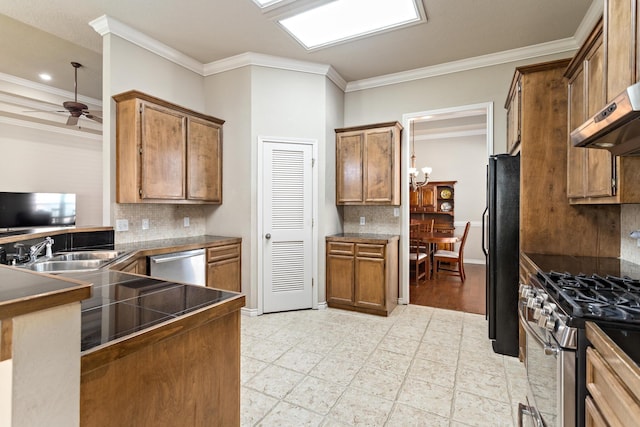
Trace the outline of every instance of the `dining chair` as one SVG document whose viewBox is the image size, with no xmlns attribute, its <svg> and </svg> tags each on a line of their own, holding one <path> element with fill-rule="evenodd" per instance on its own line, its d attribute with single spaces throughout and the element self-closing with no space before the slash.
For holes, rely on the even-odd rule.
<svg viewBox="0 0 640 427">
<path fill-rule="evenodd" d="M 465 226 L 464 232 L 457 250 L 437 250 L 433 255 L 434 269 L 436 274 L 441 271 L 460 276 L 462 282 L 464 282 L 466 278 L 464 267 L 464 248 L 470 227 L 470 222 L 467 222 Z M 448 263 L 448 268 L 441 266 L 441 263 Z M 454 268 L 457 263 L 457 269 Z"/>
<path fill-rule="evenodd" d="M 416 286 L 422 279 L 427 280 L 431 278 L 431 258 L 432 252 L 431 245 L 424 242 L 415 235 L 415 233 L 424 231 L 431 232 L 433 228 L 434 220 L 429 221 L 417 221 L 410 223 L 410 249 L 409 253 L 410 269 L 413 273 Z"/>
</svg>

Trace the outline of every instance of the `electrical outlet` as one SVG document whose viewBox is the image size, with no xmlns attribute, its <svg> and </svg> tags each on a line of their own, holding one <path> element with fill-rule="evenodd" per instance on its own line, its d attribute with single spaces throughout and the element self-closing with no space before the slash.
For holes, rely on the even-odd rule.
<svg viewBox="0 0 640 427">
<path fill-rule="evenodd" d="M 395 207 L 393 212 L 393 216 L 395 217 L 399 217 L 400 216 L 400 212 L 399 208 Z"/>
<path fill-rule="evenodd" d="M 129 227 L 128 226 L 128 220 L 126 219 L 117 219 L 116 222 L 116 231 L 128 231 Z"/>
<path fill-rule="evenodd" d="M 184 217 L 183 221 L 184 227 L 189 227 L 190 225 L 190 218 L 188 217 Z"/>
<path fill-rule="evenodd" d="M 149 219 L 145 219 L 147 218 L 143 219 L 142 220 L 142 229 L 144 230 L 148 230 L 149 228 Z"/>
<path fill-rule="evenodd" d="M 360 218 L 360 223 L 361 227 L 363 225 L 365 225 L 366 221 L 365 222 L 365 218 L 366 217 L 362 216 Z"/>
</svg>

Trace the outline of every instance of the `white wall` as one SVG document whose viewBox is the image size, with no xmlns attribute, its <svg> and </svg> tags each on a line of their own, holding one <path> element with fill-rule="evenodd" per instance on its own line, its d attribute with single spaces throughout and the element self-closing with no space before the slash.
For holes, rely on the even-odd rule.
<svg viewBox="0 0 640 427">
<path fill-rule="evenodd" d="M 0 169 L 0 191 L 17 192 L 40 192 L 77 193 L 77 226 L 102 225 L 102 145 L 100 136 L 78 133 L 54 131 L 52 127 L 37 127 L 27 122 L 16 121 L 12 123 L 0 122 Z"/>
<path fill-rule="evenodd" d="M 115 103 L 112 98 L 113 95 L 134 89 L 199 112 L 205 112 L 205 99 L 203 91 L 204 80 L 202 76 L 112 34 L 108 34 L 103 37 L 103 115 L 105 119 L 103 133 L 103 164 L 104 170 L 103 203 L 103 222 L 107 225 L 115 224 L 115 219 L 129 219 L 130 230 L 126 232 L 115 232 L 116 243 L 122 243 L 152 239 L 160 235 L 167 237 L 178 237 L 198 235 L 205 233 L 205 223 L 204 210 L 186 208 L 192 224 L 189 228 L 177 227 L 183 214 L 179 211 L 181 207 L 161 208 L 150 205 L 115 204 L 115 154 L 116 138 Z M 150 227 L 156 226 L 153 233 L 144 233 L 139 226 L 142 218 L 156 218 L 160 209 L 163 216 L 171 216 L 172 220 L 151 222 Z"/>
<path fill-rule="evenodd" d="M 458 181 L 455 185 L 455 221 L 458 229 L 461 234 L 465 223 L 469 220 L 472 224 L 465 248 L 465 259 L 469 262 L 484 262 L 485 258 L 481 244 L 482 231 L 481 227 L 482 215 L 486 205 L 486 171 L 487 159 L 486 136 L 474 136 L 461 138 L 447 138 L 436 140 L 419 141 L 415 143 L 416 163 L 417 167 L 430 166 L 434 169 L 431 175 L 431 181 Z"/>
</svg>

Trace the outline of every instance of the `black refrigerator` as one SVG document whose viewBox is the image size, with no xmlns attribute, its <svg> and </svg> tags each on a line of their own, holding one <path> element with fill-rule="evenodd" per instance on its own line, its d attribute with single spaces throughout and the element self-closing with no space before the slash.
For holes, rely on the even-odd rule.
<svg viewBox="0 0 640 427">
<path fill-rule="evenodd" d="M 518 316 L 517 312 L 519 279 L 519 211 L 520 187 L 520 156 L 504 155 L 489 156 L 487 175 L 487 205 L 483 218 L 483 251 L 486 257 L 486 316 L 488 320 L 488 335 L 491 340 L 494 352 L 511 356 L 518 356 Z"/>
</svg>

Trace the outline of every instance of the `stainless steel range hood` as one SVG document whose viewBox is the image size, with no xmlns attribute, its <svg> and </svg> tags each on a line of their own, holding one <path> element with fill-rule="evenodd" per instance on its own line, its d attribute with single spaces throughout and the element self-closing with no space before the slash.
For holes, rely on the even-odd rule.
<svg viewBox="0 0 640 427">
<path fill-rule="evenodd" d="M 607 149 L 614 155 L 621 156 L 631 156 L 640 155 L 640 82 L 629 87 L 604 108 L 571 133 L 570 137 L 573 146 L 580 147 Z"/>
</svg>

